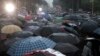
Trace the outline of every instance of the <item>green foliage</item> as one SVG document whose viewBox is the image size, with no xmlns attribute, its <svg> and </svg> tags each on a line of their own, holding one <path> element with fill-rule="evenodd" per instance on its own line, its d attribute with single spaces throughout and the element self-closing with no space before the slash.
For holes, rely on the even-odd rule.
<svg viewBox="0 0 100 56">
<path fill-rule="evenodd" d="M 37 8 L 36 9 L 36 4 L 43 5 L 45 6 L 48 5 L 45 1 L 46 0 L 18 0 L 21 2 L 21 6 L 25 6 L 29 12 L 29 10 L 30 10 L 34 12 L 35 12 Z"/>
<path fill-rule="evenodd" d="M 95 12 L 100 11 L 100 0 L 59 0 L 60 3 L 62 7 L 66 9 L 67 8 L 71 8 L 76 9 L 77 8 L 81 8 L 87 11 L 91 11 L 92 9 L 93 6 L 94 7 L 94 10 Z M 92 6 L 92 2 L 94 5 Z"/>
</svg>

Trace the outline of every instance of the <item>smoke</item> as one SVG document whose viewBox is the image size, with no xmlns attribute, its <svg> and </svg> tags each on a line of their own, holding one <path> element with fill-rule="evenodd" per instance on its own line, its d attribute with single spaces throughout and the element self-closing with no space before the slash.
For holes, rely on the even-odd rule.
<svg viewBox="0 0 100 56">
<path fill-rule="evenodd" d="M 45 0 L 51 8 L 52 6 L 53 8 L 53 0 Z"/>
</svg>

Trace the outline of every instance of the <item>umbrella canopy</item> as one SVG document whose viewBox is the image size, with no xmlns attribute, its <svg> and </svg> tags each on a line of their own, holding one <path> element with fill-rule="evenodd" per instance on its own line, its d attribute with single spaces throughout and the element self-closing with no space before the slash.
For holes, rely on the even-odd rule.
<svg viewBox="0 0 100 56">
<path fill-rule="evenodd" d="M 22 22 L 16 19 L 12 19 L 4 18 L 5 19 L 0 19 L 0 22 L 3 24 L 7 23 L 11 23 L 15 25 L 22 26 L 23 26 Z M 1 25 L 1 24 L 0 23 L 0 25 Z"/>
<path fill-rule="evenodd" d="M 77 21 L 78 20 L 82 20 L 82 17 L 81 16 L 73 15 L 67 15 L 62 19 L 67 20 L 73 20 Z"/>
<path fill-rule="evenodd" d="M 1 22 L 0 20 L 0 29 L 5 26 L 7 25 L 11 25 L 13 23 L 9 22 Z"/>
<path fill-rule="evenodd" d="M 27 26 L 29 27 L 25 27 L 24 30 L 26 31 L 30 31 L 34 33 L 36 31 L 41 27 L 37 26 Z"/>
<path fill-rule="evenodd" d="M 100 28 L 98 28 L 93 32 L 95 33 L 99 35 L 100 35 Z"/>
<path fill-rule="evenodd" d="M 71 44 L 67 43 L 57 43 L 54 49 L 59 51 L 65 54 L 70 53 L 77 52 L 79 49 L 75 46 Z"/>
<path fill-rule="evenodd" d="M 2 26 L 1 33 L 7 34 L 11 34 L 19 31 L 23 31 L 22 30 L 19 26 L 13 25 L 7 25 L 3 27 Z"/>
<path fill-rule="evenodd" d="M 62 32 L 58 29 L 60 28 L 58 28 L 55 26 L 56 27 L 50 26 L 45 26 L 40 28 L 39 28 L 37 33 L 36 34 L 36 35 L 40 35 L 46 37 L 47 37 L 53 33 L 60 32 Z"/>
<path fill-rule="evenodd" d="M 68 26 L 64 27 L 64 30 L 70 33 L 72 33 L 78 36 L 80 36 L 78 32 L 73 28 L 71 27 L 66 27 Z"/>
<path fill-rule="evenodd" d="M 23 27 L 23 24 L 20 20 L 16 19 L 12 19 L 8 21 L 12 22 L 15 26 L 16 25 L 22 27 Z"/>
<path fill-rule="evenodd" d="M 67 34 L 65 33 L 54 33 L 50 36 L 49 37 L 49 38 L 58 43 L 69 43 L 74 44 L 78 44 L 80 41 L 78 37 L 72 34 L 68 33 Z"/>
<path fill-rule="evenodd" d="M 15 36 L 13 37 L 25 38 L 32 36 L 34 34 L 30 31 L 19 31 L 21 32 L 17 32 L 13 34 Z"/>
<path fill-rule="evenodd" d="M 21 40 L 23 38 L 14 37 L 16 38 L 10 38 L 6 40 L 4 44 L 6 45 L 7 49 L 9 49 L 12 45 L 13 44 L 17 41 Z"/>
<path fill-rule="evenodd" d="M 25 27 L 28 26 L 39 26 L 39 23 L 37 22 L 30 22 L 32 23 L 27 23 L 24 25 Z"/>
<path fill-rule="evenodd" d="M 84 22 L 82 25 L 81 23 L 80 30 L 82 34 L 83 34 L 90 35 L 88 36 L 92 35 L 93 31 L 98 28 L 98 23 L 94 21 L 88 21 Z"/>
<path fill-rule="evenodd" d="M 98 38 L 100 38 L 100 28 L 96 28 L 98 29 L 94 30 L 93 35 L 93 37 Z"/>
<path fill-rule="evenodd" d="M 7 20 L 3 20 L 6 18 L 2 19 L 0 19 L 0 30 L 3 26 L 7 25 L 11 25 L 12 23 Z"/>
<path fill-rule="evenodd" d="M 62 18 L 64 17 L 56 17 L 56 19 L 54 19 L 54 22 L 57 23 L 61 23 L 62 22 Z"/>
<path fill-rule="evenodd" d="M 49 39 L 40 37 L 39 36 L 37 37 L 32 37 L 24 39 L 20 41 L 15 42 L 8 51 L 8 54 L 11 56 L 21 56 L 25 54 L 26 53 L 27 53 L 37 50 L 45 49 L 50 48 L 54 48 L 56 44 L 56 43 Z"/>
</svg>

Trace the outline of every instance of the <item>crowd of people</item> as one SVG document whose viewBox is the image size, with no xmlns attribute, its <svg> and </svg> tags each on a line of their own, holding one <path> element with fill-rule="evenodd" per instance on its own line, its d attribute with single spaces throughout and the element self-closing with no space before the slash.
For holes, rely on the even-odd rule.
<svg viewBox="0 0 100 56">
<path fill-rule="evenodd" d="M 27 12 L 24 16 L 20 13 L 16 19 L 0 18 L 0 56 L 100 56 L 99 47 L 99 42 L 100 30 L 99 25 L 100 27 L 99 20 L 100 20 L 98 15 L 92 16 L 88 13 L 81 12 L 71 13 L 62 13 L 58 15 L 60 16 L 53 14 L 55 13 L 48 14 L 50 13 L 43 13 L 35 15 L 34 16 L 30 10 L 29 12 Z M 58 55 L 52 54 L 54 51 L 50 53 L 51 52 L 45 51 L 46 52 L 40 50 L 44 50 L 47 49 L 50 48 L 56 51 L 58 51 L 63 55 Z"/>
</svg>

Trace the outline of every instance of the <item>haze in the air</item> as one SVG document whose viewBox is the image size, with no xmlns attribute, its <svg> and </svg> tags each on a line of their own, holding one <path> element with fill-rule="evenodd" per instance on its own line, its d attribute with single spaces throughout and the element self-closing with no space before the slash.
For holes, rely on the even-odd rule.
<svg viewBox="0 0 100 56">
<path fill-rule="evenodd" d="M 45 0 L 51 8 L 52 6 L 53 8 L 53 0 Z"/>
</svg>

